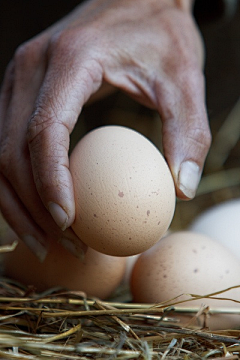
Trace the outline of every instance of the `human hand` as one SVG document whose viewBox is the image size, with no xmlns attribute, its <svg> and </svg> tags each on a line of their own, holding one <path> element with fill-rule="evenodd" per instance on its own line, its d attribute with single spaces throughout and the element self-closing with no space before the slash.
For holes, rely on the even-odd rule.
<svg viewBox="0 0 240 360">
<path fill-rule="evenodd" d="M 204 80 L 202 72 L 203 53 L 201 39 L 192 17 L 189 4 L 190 0 L 137 0 L 92 0 L 84 3 L 67 16 L 42 33 L 19 47 L 7 69 L 1 92 L 0 107 L 0 129 L 1 133 L 0 150 L 0 208 L 5 218 L 20 238 L 43 260 L 46 254 L 48 237 L 63 241 L 63 245 L 75 253 L 81 254 L 86 248 L 70 228 L 75 216 L 74 194 L 68 159 L 69 136 L 85 103 L 95 93 L 106 83 L 122 90 L 143 104 L 158 111 L 162 119 L 163 127 L 163 142 L 164 154 L 171 170 L 175 183 L 177 196 L 184 199 L 194 197 L 211 139 L 206 113 L 204 95 Z"/>
</svg>

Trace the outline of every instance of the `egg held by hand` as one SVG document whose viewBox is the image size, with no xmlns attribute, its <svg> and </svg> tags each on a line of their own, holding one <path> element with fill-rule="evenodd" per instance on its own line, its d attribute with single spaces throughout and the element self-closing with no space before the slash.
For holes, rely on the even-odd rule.
<svg viewBox="0 0 240 360">
<path fill-rule="evenodd" d="M 177 297 L 172 303 L 182 300 L 191 299 L 187 294 L 194 294 L 202 296 L 219 291 L 224 290 L 232 286 L 236 286 L 240 285 L 240 265 L 237 259 L 224 247 L 207 236 L 191 232 L 184 231 L 171 234 L 162 239 L 150 249 L 141 255 L 136 262 L 132 272 L 131 282 L 131 286 L 134 302 L 156 303 L 168 301 Z M 212 308 L 225 308 L 238 307 L 240 311 L 240 304 L 229 300 L 218 300 L 217 297 L 223 297 L 240 301 L 240 289 L 237 288 L 216 296 L 216 299 L 210 299 L 206 298 L 187 302 L 175 305 L 178 307 L 197 307 L 199 310 L 202 305 Z M 214 314 L 209 317 L 207 324 L 211 329 L 223 329 L 227 328 L 240 327 L 240 316 L 235 314 Z M 193 316 L 182 316 L 176 313 L 168 313 L 168 316 L 173 316 L 181 320 L 186 324 Z M 204 317 L 200 316 L 197 323 L 200 327 L 204 325 Z"/>
<path fill-rule="evenodd" d="M 37 292 L 43 291 L 53 287 L 63 287 L 70 290 L 85 292 L 89 296 L 95 296 L 104 299 L 110 296 L 120 283 L 124 275 L 126 260 L 122 257 L 113 257 L 98 252 L 88 247 L 88 249 L 83 262 L 68 252 L 59 244 L 52 240 L 49 243 L 49 252 L 44 262 L 40 263 L 37 259 L 20 239 L 19 244 L 13 252 L 4 254 L 4 275 L 18 281 L 27 286 L 31 285 L 35 287 Z M 8 233 L 8 242 L 11 243 L 18 238 L 12 233 Z"/>
<path fill-rule="evenodd" d="M 175 189 L 171 174 L 166 162 L 160 152 L 147 138 L 135 131 L 121 126 L 105 126 L 92 131 L 82 138 L 73 151 L 70 157 L 70 169 L 73 179 L 76 208 L 76 217 L 72 227 L 75 232 L 87 245 L 96 250 L 103 253 L 116 256 L 128 256 L 140 253 L 148 249 L 160 239 L 167 230 L 171 222 L 175 207 Z"/>
</svg>

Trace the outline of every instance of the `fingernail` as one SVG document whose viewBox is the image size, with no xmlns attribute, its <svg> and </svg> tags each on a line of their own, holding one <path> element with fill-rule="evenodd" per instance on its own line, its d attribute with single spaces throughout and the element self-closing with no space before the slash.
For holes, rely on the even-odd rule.
<svg viewBox="0 0 240 360">
<path fill-rule="evenodd" d="M 44 261 L 46 257 L 48 252 L 47 248 L 34 237 L 31 235 L 24 235 L 22 238 L 23 241 L 27 246 L 37 257 L 40 261 L 41 262 L 43 262 Z"/>
<path fill-rule="evenodd" d="M 59 241 L 64 248 L 82 261 L 84 260 L 85 255 L 85 251 L 80 247 L 75 244 L 77 243 L 75 243 L 69 239 L 64 237 L 63 237 L 59 239 Z"/>
<path fill-rule="evenodd" d="M 201 173 L 200 168 L 195 162 L 190 161 L 186 161 L 181 164 L 181 165 L 178 177 L 178 184 L 179 188 L 185 195 L 187 197 L 191 199 L 195 196 L 198 185 L 201 177 Z"/>
<path fill-rule="evenodd" d="M 67 214 L 62 207 L 55 203 L 51 202 L 48 205 L 49 212 L 56 223 L 62 230 L 62 231 L 66 230 L 68 221 L 68 216 Z"/>
</svg>

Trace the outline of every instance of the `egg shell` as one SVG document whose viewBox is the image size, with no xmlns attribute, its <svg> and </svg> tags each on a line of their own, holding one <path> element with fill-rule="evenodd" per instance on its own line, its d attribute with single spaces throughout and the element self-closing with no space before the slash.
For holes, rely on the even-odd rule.
<svg viewBox="0 0 240 360">
<path fill-rule="evenodd" d="M 60 244 L 50 239 L 49 248 L 49 252 L 44 262 L 40 263 L 36 257 L 32 253 L 20 239 L 17 248 L 12 252 L 5 254 L 3 259 L 4 275 L 14 279 L 26 285 L 31 285 L 35 287 L 37 292 L 46 290 L 53 287 L 59 286 L 71 290 L 84 292 L 89 296 L 94 296 L 105 300 L 115 290 L 122 280 L 125 270 L 126 262 L 125 258 L 109 256 L 98 252 L 88 247 L 88 249 L 83 262 L 65 250 Z M 8 243 L 15 241 L 17 236 L 12 235 L 8 236 Z"/>
<path fill-rule="evenodd" d="M 125 273 L 123 279 L 122 284 L 129 287 L 131 278 L 132 271 L 135 264 L 137 260 L 141 254 L 137 254 L 132 256 L 126 257 L 126 264 Z M 169 229 L 164 236 L 169 235 L 171 231 Z"/>
<path fill-rule="evenodd" d="M 132 272 L 132 270 L 137 260 L 140 255 L 141 254 L 139 254 L 127 257 L 126 258 L 126 264 L 125 273 L 122 281 L 123 285 L 129 286 L 131 276 Z"/>
<path fill-rule="evenodd" d="M 81 139 L 73 151 L 70 158 L 70 170 L 73 177 L 76 207 L 76 217 L 72 227 L 75 232 L 87 245 L 96 250 L 103 253 L 116 256 L 131 256 L 142 252 L 149 248 L 161 238 L 170 225 L 175 210 L 175 192 L 173 180 L 167 164 L 160 152 L 150 141 L 138 132 L 122 126 L 105 126 L 94 130 Z"/>
<path fill-rule="evenodd" d="M 195 294 L 203 296 L 217 291 L 221 291 L 233 286 L 240 285 L 240 266 L 239 262 L 225 247 L 206 236 L 192 232 L 183 231 L 170 234 L 162 239 L 150 249 L 141 255 L 136 262 L 132 272 L 131 283 L 131 289 L 133 296 L 134 302 L 157 303 L 167 301 L 177 297 L 176 301 L 181 300 L 189 299 L 188 294 Z M 212 329 L 221 329 L 240 326 L 240 315 L 219 314 L 217 315 L 211 315 L 208 321 L 208 326 Z M 203 304 L 212 307 L 238 307 L 240 311 L 240 304 L 225 300 L 210 299 L 206 299 L 193 300 L 175 306 L 184 307 L 200 306 Z M 238 288 L 215 297 L 223 297 L 235 299 L 240 301 L 240 289 Z M 182 317 L 179 315 L 175 314 L 175 318 L 182 319 L 186 323 L 190 319 L 186 316 Z M 203 317 L 199 317 L 199 321 L 198 325 L 203 326 Z M 171 312 L 167 314 L 171 317 Z"/>
<path fill-rule="evenodd" d="M 240 259 L 240 199 L 235 199 L 233 200 L 227 201 L 217 205 L 213 206 L 202 213 L 193 221 L 189 228 L 189 230 L 209 236 L 226 247 L 236 256 Z"/>
</svg>

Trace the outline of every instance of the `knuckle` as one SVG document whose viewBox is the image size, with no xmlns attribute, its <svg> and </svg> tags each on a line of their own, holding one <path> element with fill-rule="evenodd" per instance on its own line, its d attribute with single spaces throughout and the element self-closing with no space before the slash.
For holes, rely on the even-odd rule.
<svg viewBox="0 0 240 360">
<path fill-rule="evenodd" d="M 27 140 L 28 144 L 31 148 L 31 154 L 32 160 L 39 164 L 39 154 L 45 154 L 46 161 L 53 160 L 55 159 L 58 162 L 61 157 L 65 155 L 68 151 L 69 141 L 69 130 L 67 126 L 59 120 L 53 115 L 52 116 L 44 110 L 39 107 L 32 115 L 28 123 L 27 130 Z"/>
<path fill-rule="evenodd" d="M 34 65 L 38 62 L 42 49 L 42 40 L 37 38 L 36 39 L 30 40 L 25 42 L 19 46 L 16 50 L 14 54 L 13 60 L 15 65 L 15 68 L 24 69 L 25 69 Z"/>
<path fill-rule="evenodd" d="M 50 57 L 56 53 L 58 57 L 59 53 L 62 57 L 65 54 L 69 53 L 70 47 L 74 48 L 75 40 L 73 31 L 69 29 L 64 29 L 66 30 L 56 32 L 51 38 L 49 41 L 48 50 L 48 56 Z"/>
<path fill-rule="evenodd" d="M 16 64 L 20 64 L 25 63 L 26 59 L 28 59 L 32 54 L 33 53 L 32 44 L 31 42 L 26 42 L 22 44 L 16 49 L 14 56 L 14 59 Z"/>
<path fill-rule="evenodd" d="M 14 60 L 15 64 L 19 64 L 20 62 L 20 64 L 24 61 L 27 56 L 29 45 L 28 47 L 27 43 L 24 43 L 19 46 L 18 47 L 15 52 L 14 56 Z"/>
<path fill-rule="evenodd" d="M 211 144 L 212 138 L 210 130 L 208 126 L 203 126 L 205 127 L 196 127 L 190 131 L 189 135 L 188 133 L 188 138 L 192 139 L 192 140 L 197 146 L 201 148 L 205 151 L 207 152 Z"/>
<path fill-rule="evenodd" d="M 91 48 L 93 45 L 93 43 L 98 44 L 99 40 L 99 33 L 92 27 L 87 25 L 84 27 L 78 27 L 77 30 L 73 28 L 68 28 L 57 32 L 50 38 L 48 48 L 48 52 L 49 58 L 56 53 L 58 57 L 60 53 L 62 56 L 67 55 L 68 57 L 72 54 L 74 54 L 84 47 L 86 52 L 89 47 L 88 44 L 91 44 Z"/>
<path fill-rule="evenodd" d="M 54 122 L 51 116 L 42 108 L 38 107 L 34 112 L 30 118 L 28 122 L 27 129 L 27 137 L 28 143 L 32 142 L 43 133 L 47 129 L 51 126 L 52 126 Z"/>
</svg>

